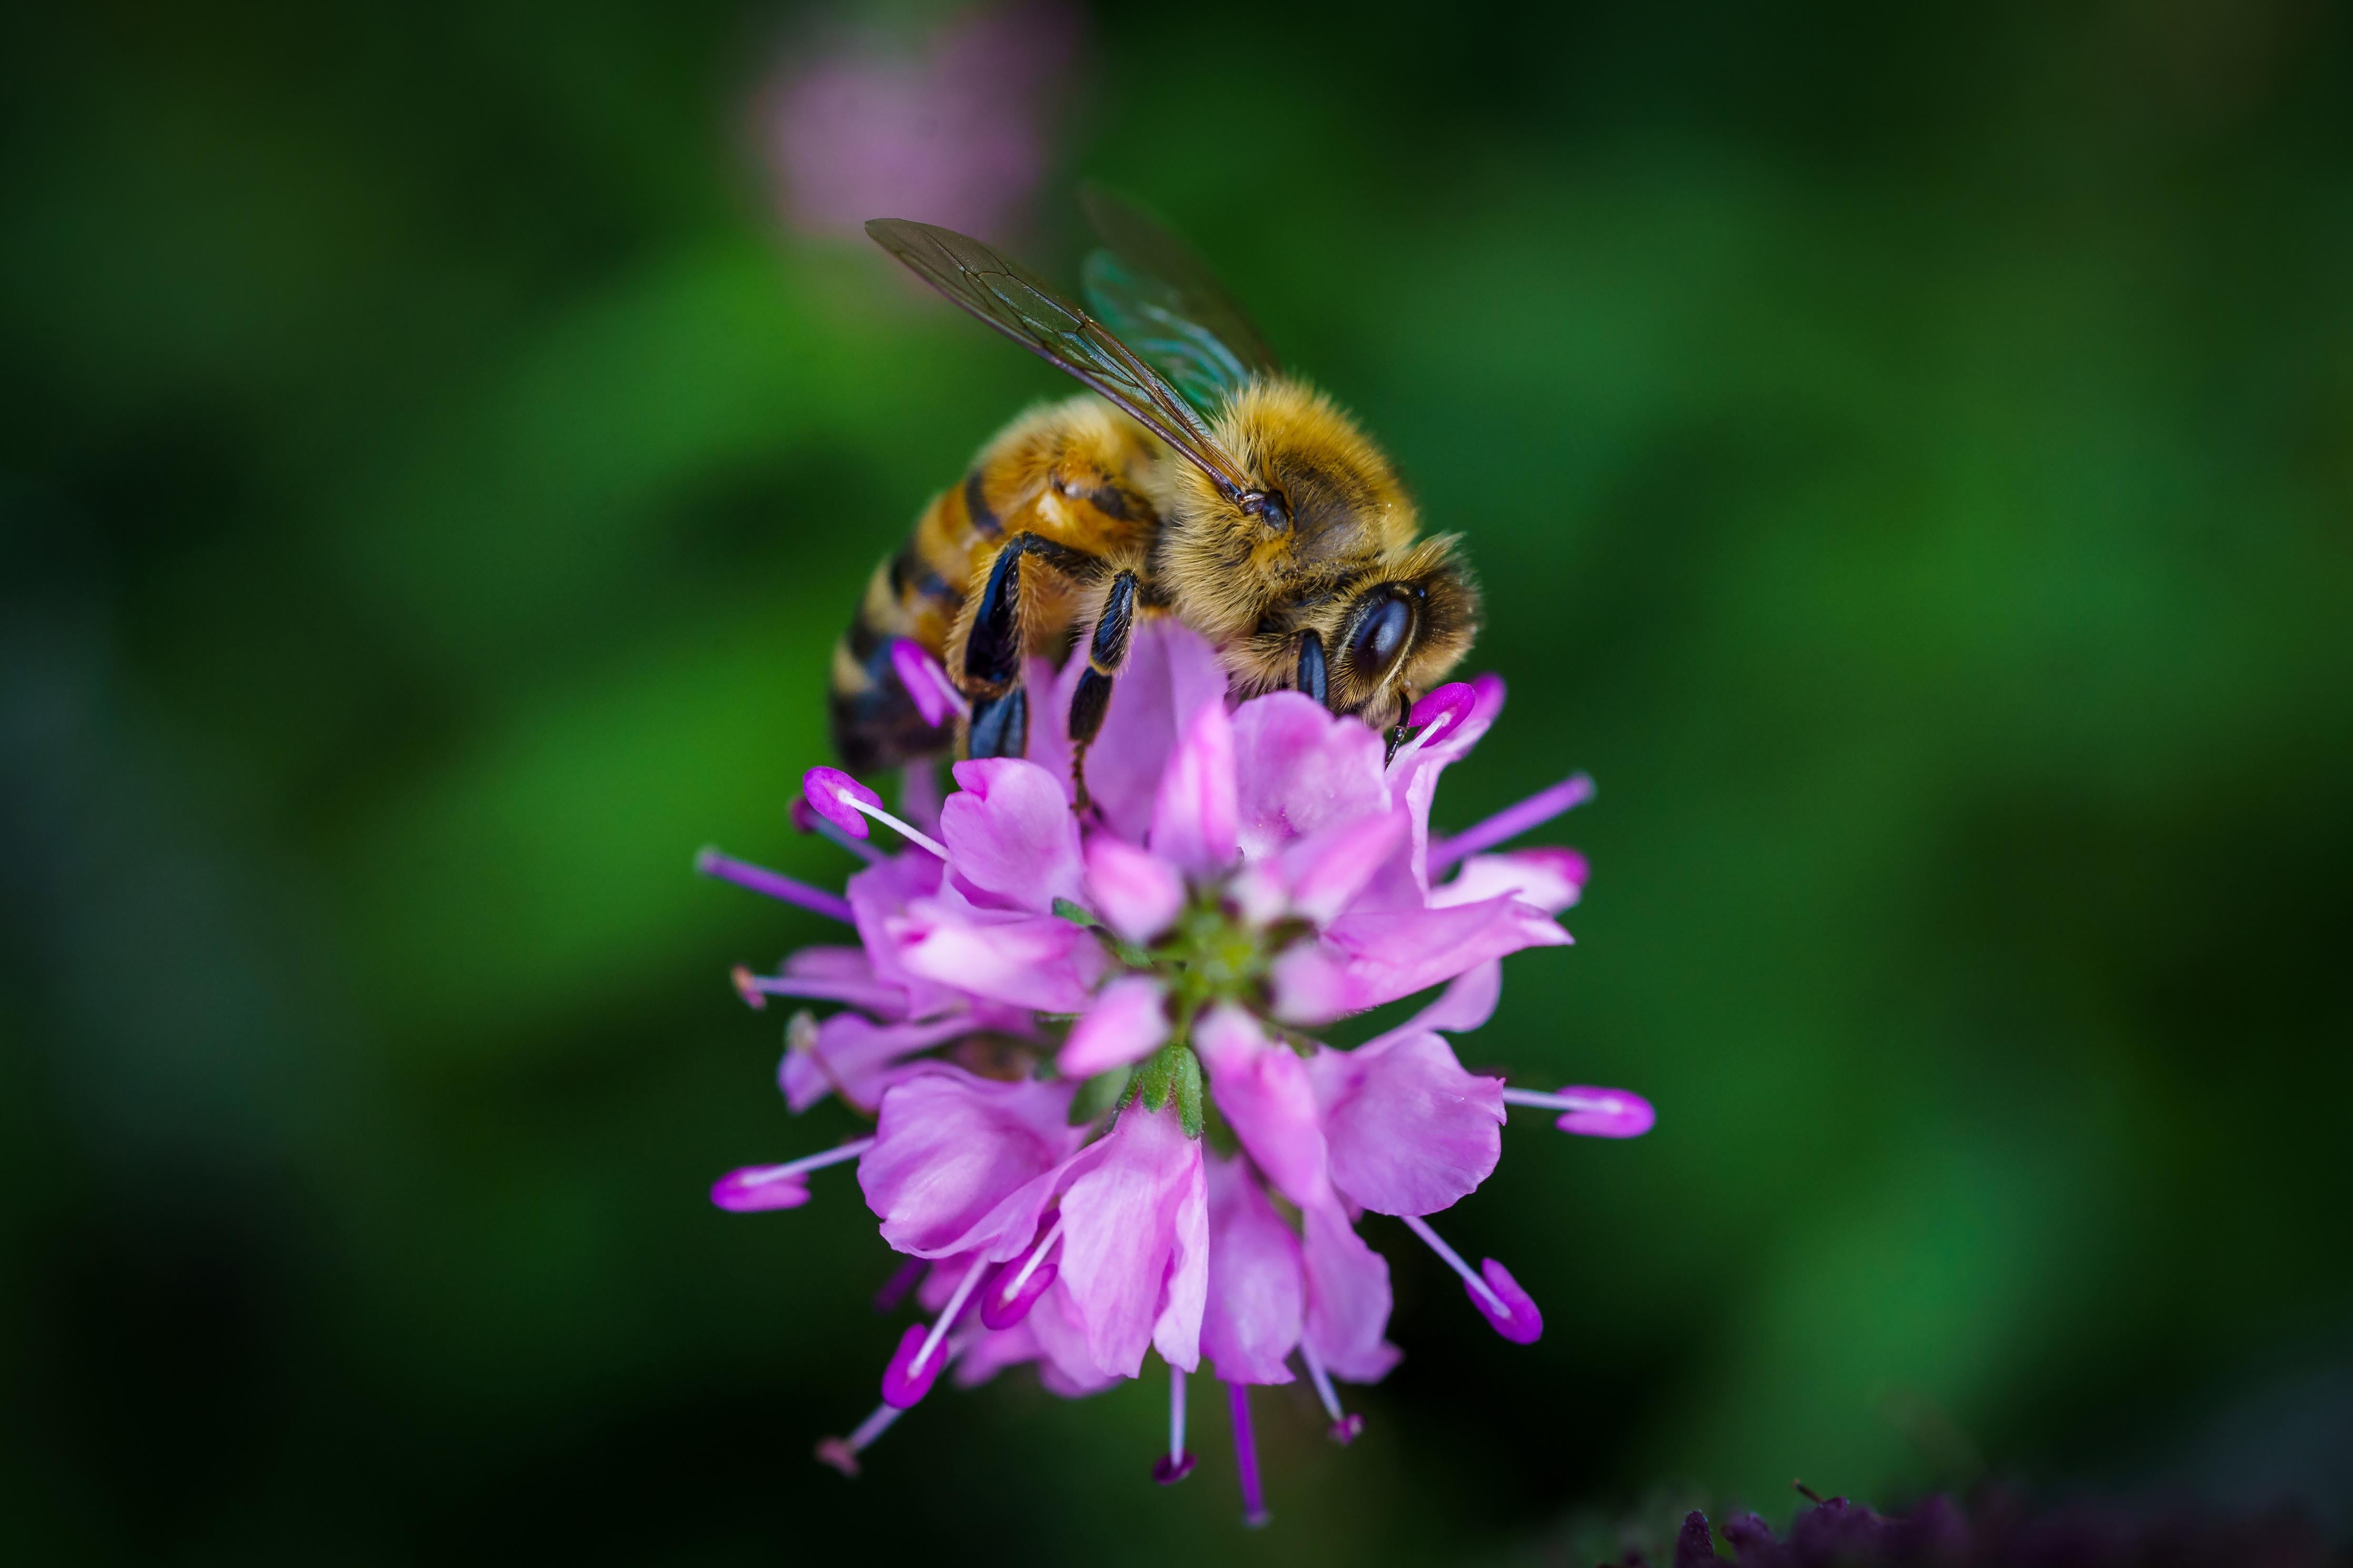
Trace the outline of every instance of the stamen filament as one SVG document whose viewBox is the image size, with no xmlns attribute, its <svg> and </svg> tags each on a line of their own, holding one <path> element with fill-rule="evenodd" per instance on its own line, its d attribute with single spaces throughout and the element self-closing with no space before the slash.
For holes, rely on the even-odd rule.
<svg viewBox="0 0 2353 1568">
<path fill-rule="evenodd" d="M 1252 1529 L 1263 1527 L 1271 1519 L 1264 1504 L 1248 1398 L 1248 1385 L 1240 1383 L 1228 1383 L 1232 1424 L 1234 1452 L 1244 1510 L 1244 1525 Z"/>
<path fill-rule="evenodd" d="M 878 1138 L 870 1135 L 820 1152 L 738 1176 L 736 1184 L 747 1187 L 799 1175 L 808 1172 L 858 1158 L 876 1144 Z"/>
<path fill-rule="evenodd" d="M 899 1407 L 884 1403 L 877 1407 L 847 1438 L 828 1437 L 820 1440 L 816 1447 L 815 1458 L 853 1479 L 860 1472 L 857 1456 L 879 1438 L 904 1412 Z"/>
<path fill-rule="evenodd" d="M 1170 1368 L 1169 1465 L 1173 1468 L 1181 1465 L 1186 1451 L 1185 1445 L 1187 1415 L 1186 1394 L 1186 1374 L 1185 1370 L 1171 1363 Z"/>
<path fill-rule="evenodd" d="M 1187 1419 L 1186 1399 L 1187 1379 L 1183 1369 L 1169 1363 L 1170 1383 L 1169 1450 L 1166 1457 L 1155 1461 L 1151 1476 L 1156 1483 L 1164 1486 L 1175 1484 L 1189 1476 L 1194 1467 L 1194 1458 L 1185 1448 Z"/>
<path fill-rule="evenodd" d="M 1614 1113 L 1624 1109 L 1624 1099 L 1615 1096 L 1594 1096 L 1547 1092 L 1506 1087 L 1501 1092 L 1505 1102 L 1565 1112 L 1593 1111 Z"/>
<path fill-rule="evenodd" d="M 848 923 L 855 923 L 851 908 L 846 899 L 761 867 L 723 855 L 714 847 L 706 847 L 698 854 L 696 867 L 698 872 Z"/>
<path fill-rule="evenodd" d="M 1000 1293 L 1001 1300 L 1011 1302 L 1044 1260 L 1063 1230 L 1064 1217 L 1058 1213 L 1054 1223 L 1016 1274 L 1009 1277 Z"/>
<path fill-rule="evenodd" d="M 944 862 L 950 858 L 946 848 L 934 839 L 881 807 L 861 800 L 847 790 L 837 790 L 834 796 L 840 804 L 895 830 L 910 842 L 928 851 Z"/>
<path fill-rule="evenodd" d="M 976 1258 L 955 1288 L 948 1302 L 935 1321 L 908 1368 L 909 1377 L 920 1376 L 925 1364 L 935 1352 L 962 1311 L 972 1293 L 987 1269 Z"/>
<path fill-rule="evenodd" d="M 1511 1310 L 1479 1274 L 1419 1215 L 1401 1215 L 1402 1222 L 1411 1230 L 1463 1279 L 1467 1288 L 1491 1306 L 1494 1311 L 1508 1320 L 1512 1316 Z"/>
<path fill-rule="evenodd" d="M 901 814 L 911 820 L 937 824 L 943 798 L 937 773 L 931 762 L 910 763 L 902 769 L 900 794 Z"/>
<path fill-rule="evenodd" d="M 1336 1423 L 1342 1419 L 1344 1414 L 1325 1367 L 1312 1348 L 1303 1339 L 1299 1349 L 1312 1384 L 1327 1415 Z"/>
<path fill-rule="evenodd" d="M 1326 1435 L 1332 1441 L 1344 1446 L 1350 1445 L 1364 1428 L 1365 1419 L 1361 1413 L 1345 1412 L 1339 1403 L 1328 1372 L 1310 1345 L 1303 1339 L 1299 1346 L 1302 1358 L 1319 1398 L 1331 1420 Z"/>
<path fill-rule="evenodd" d="M 807 828 L 871 864 L 880 864 L 885 858 L 884 854 L 871 843 L 854 838 L 824 819 L 808 813 Z"/>
<path fill-rule="evenodd" d="M 1503 811 L 1461 833 L 1431 844 L 1428 855 L 1428 870 L 1432 877 L 1469 856 L 1500 845 L 1591 799 L 1596 792 L 1590 776 L 1579 773 Z"/>
<path fill-rule="evenodd" d="M 1507 1103 L 1525 1105 L 1559 1112 L 1555 1125 L 1565 1133 L 1616 1139 L 1639 1137 L 1649 1131 L 1655 1123 L 1656 1110 L 1647 1100 L 1630 1091 L 1595 1086 L 1569 1084 L 1554 1092 L 1505 1087 L 1501 1095 Z"/>
<path fill-rule="evenodd" d="M 818 980 L 792 976 L 755 974 L 745 966 L 738 966 L 731 972 L 732 982 L 747 1005 L 756 1009 L 765 1007 L 765 995 L 775 995 L 871 1005 L 877 988 L 873 983 Z"/>
</svg>

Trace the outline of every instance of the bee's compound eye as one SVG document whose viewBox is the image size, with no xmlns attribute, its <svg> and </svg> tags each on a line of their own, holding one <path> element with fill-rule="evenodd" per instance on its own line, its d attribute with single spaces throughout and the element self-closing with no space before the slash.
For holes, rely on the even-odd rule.
<svg viewBox="0 0 2353 1568">
<path fill-rule="evenodd" d="M 1391 595 L 1364 615 L 1350 640 L 1349 659 L 1353 671 L 1363 679 L 1375 679 L 1387 671 L 1400 651 L 1410 628 L 1412 613 L 1406 600 Z"/>
</svg>

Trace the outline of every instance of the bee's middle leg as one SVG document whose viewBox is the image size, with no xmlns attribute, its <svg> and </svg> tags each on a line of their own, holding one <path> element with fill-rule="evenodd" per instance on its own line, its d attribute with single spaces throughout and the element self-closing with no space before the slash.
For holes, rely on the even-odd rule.
<svg viewBox="0 0 2353 1568">
<path fill-rule="evenodd" d="M 1136 607 L 1138 579 L 1135 572 L 1122 570 L 1113 576 L 1093 629 L 1087 652 L 1088 667 L 1081 677 L 1072 698 L 1069 721 L 1075 809 L 1083 812 L 1091 805 L 1084 776 L 1084 755 L 1103 724 L 1116 673 L 1123 668 L 1129 650 Z"/>
<path fill-rule="evenodd" d="M 1029 647 L 1031 629 L 1022 584 L 1024 558 L 1035 557 L 1040 566 L 1079 581 L 1093 580 L 1103 568 L 1099 558 L 1034 533 L 1023 532 L 1009 537 L 992 562 L 965 641 L 958 683 L 972 699 L 966 751 L 971 758 L 1019 757 L 1026 752 L 1028 705 L 1022 680 L 1022 658 Z"/>
</svg>

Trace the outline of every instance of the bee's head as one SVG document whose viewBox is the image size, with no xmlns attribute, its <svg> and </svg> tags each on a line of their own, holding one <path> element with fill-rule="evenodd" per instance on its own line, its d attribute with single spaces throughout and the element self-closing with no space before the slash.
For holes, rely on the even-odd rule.
<svg viewBox="0 0 2353 1568">
<path fill-rule="evenodd" d="M 1325 612 L 1302 631 L 1317 636 L 1324 658 L 1327 705 L 1336 711 L 1359 713 L 1378 725 L 1392 721 L 1400 700 L 1423 695 L 1444 680 L 1469 648 L 1476 628 L 1477 593 L 1455 554 L 1454 539 L 1440 536 L 1382 561 L 1347 585 Z"/>
<path fill-rule="evenodd" d="M 1188 463 L 1170 463 L 1159 550 L 1160 582 L 1183 619 L 1219 645 L 1240 689 L 1313 688 L 1300 668 L 1302 644 L 1312 639 L 1322 660 L 1324 698 L 1332 710 L 1388 722 L 1401 696 L 1418 697 L 1440 682 L 1467 651 L 1475 627 L 1478 597 L 1450 537 L 1417 542 L 1417 512 L 1388 459 L 1331 400 L 1297 381 L 1271 377 L 1251 383 L 1215 419 L 1215 436 L 1250 474 L 1251 488 L 1240 497 L 1226 494 Z"/>
</svg>

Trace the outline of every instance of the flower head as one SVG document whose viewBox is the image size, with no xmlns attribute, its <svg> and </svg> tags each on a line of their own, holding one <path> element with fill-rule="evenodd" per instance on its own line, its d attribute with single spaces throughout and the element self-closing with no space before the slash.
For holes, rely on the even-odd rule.
<svg viewBox="0 0 2353 1568">
<path fill-rule="evenodd" d="M 1112 710 L 1087 761 L 1091 804 L 1075 811 L 1056 724 L 1036 724 L 1030 756 L 955 763 L 955 790 L 920 823 L 892 815 L 874 790 L 829 767 L 808 773 L 801 820 L 872 858 L 839 897 L 706 852 L 703 869 L 853 925 L 859 946 L 802 949 L 771 976 L 739 972 L 737 986 L 754 1006 L 778 994 L 840 1005 L 828 1019 L 796 1014 L 779 1079 L 795 1111 L 833 1094 L 877 1118 L 873 1136 L 810 1160 L 734 1173 L 712 1195 L 727 1208 L 797 1206 L 818 1165 L 849 1159 L 889 1245 L 928 1267 L 917 1294 L 934 1317 L 904 1332 L 873 1417 L 819 1453 L 843 1469 L 952 1365 L 963 1383 L 1029 1361 L 1050 1387 L 1073 1395 L 1141 1374 L 1148 1353 L 1170 1369 L 1172 1441 L 1155 1475 L 1186 1475 L 1184 1378 L 1206 1361 L 1229 1391 L 1249 1513 L 1260 1517 L 1247 1386 L 1309 1378 L 1344 1443 L 1362 1424 L 1342 1409 L 1333 1381 L 1377 1381 L 1394 1364 L 1388 1262 L 1357 1234 L 1365 1213 L 1396 1215 L 1461 1277 L 1472 1305 L 1506 1340 L 1529 1343 L 1543 1329 L 1538 1307 L 1497 1260 L 1472 1268 L 1426 1219 L 1472 1194 L 1496 1166 L 1510 1104 L 1556 1110 L 1561 1130 L 1623 1138 L 1648 1130 L 1649 1104 L 1622 1089 L 1525 1089 L 1461 1068 L 1446 1037 L 1481 1026 L 1496 1007 L 1504 955 L 1570 941 L 1556 918 L 1580 898 L 1587 866 L 1571 849 L 1506 849 L 1507 841 L 1590 795 L 1581 774 L 1453 838 L 1433 838 L 1429 817 L 1439 779 L 1496 721 L 1504 690 L 1493 677 L 1433 691 L 1412 710 L 1413 735 L 1391 754 L 1367 726 L 1286 691 L 1230 706 L 1214 650 L 1165 620 L 1140 626 Z M 1353 1049 L 1334 1049 L 1307 1032 L 1371 1006 L 1436 990 L 1406 1024 Z M 1066 707 L 1085 661 L 1032 681 Z M 875 822 L 893 827 L 905 847 L 881 853 L 869 838 Z"/>
</svg>

